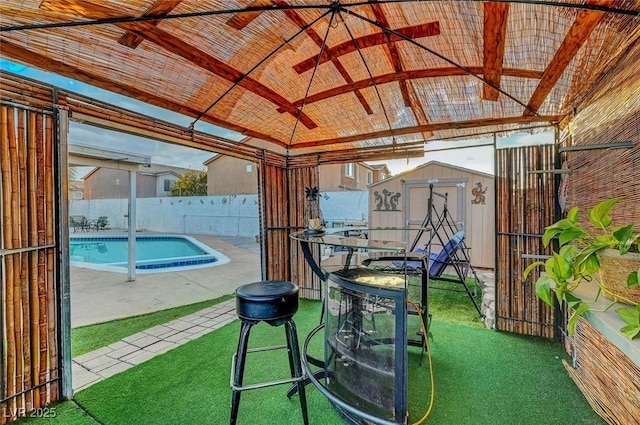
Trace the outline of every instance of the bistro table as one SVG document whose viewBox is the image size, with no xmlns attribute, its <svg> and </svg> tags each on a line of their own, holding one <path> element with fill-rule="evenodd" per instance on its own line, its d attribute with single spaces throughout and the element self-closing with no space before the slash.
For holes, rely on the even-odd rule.
<svg viewBox="0 0 640 425">
<path fill-rule="evenodd" d="M 351 424 L 407 424 L 407 344 L 424 346 L 426 325 L 421 326 L 418 340 L 408 338 L 408 315 L 419 315 L 424 325 L 429 323 L 428 302 L 428 266 L 425 254 L 407 253 L 407 242 L 394 242 L 383 235 L 392 233 L 397 237 L 399 231 L 408 230 L 395 228 L 338 228 L 315 234 L 302 232 L 291 233 L 290 237 L 300 242 L 306 261 L 324 283 L 322 323 L 309 334 L 303 345 L 303 368 L 308 378 L 330 401 L 341 415 Z M 322 266 L 322 260 L 316 261 L 312 251 L 314 245 L 322 251 L 323 246 L 331 247 L 339 255 L 346 250 L 342 265 L 331 272 Z M 320 362 L 308 353 L 310 343 L 324 328 L 323 358 Z M 415 274 L 418 269 L 420 284 L 412 290 L 410 277 Z M 414 293 L 418 293 L 416 303 L 408 304 Z M 416 269 L 407 266 L 415 263 L 424 265 Z M 353 265 L 354 258 L 362 260 Z M 310 364 L 320 369 L 312 370 Z M 429 229 L 409 229 L 413 231 Z"/>
</svg>

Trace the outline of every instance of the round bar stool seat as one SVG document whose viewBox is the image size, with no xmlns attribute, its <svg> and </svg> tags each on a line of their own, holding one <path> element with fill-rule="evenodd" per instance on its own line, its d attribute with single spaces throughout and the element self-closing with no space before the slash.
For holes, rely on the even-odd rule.
<svg viewBox="0 0 640 425">
<path fill-rule="evenodd" d="M 237 350 L 232 359 L 231 383 L 232 395 L 230 425 L 236 424 L 239 407 L 240 397 L 242 391 L 289 383 L 295 383 L 299 394 L 304 424 L 308 425 L 308 417 L 305 391 L 296 326 L 292 318 L 297 311 L 299 304 L 298 285 L 288 281 L 261 281 L 240 286 L 236 291 L 236 312 L 242 323 Z M 274 350 L 287 348 L 291 378 L 243 386 L 243 377 L 247 353 Z M 249 334 L 253 326 L 260 322 L 265 322 L 272 326 L 285 326 L 287 345 L 283 346 L 263 347 L 248 349 Z"/>
<path fill-rule="evenodd" d="M 236 291 L 236 309 L 238 317 L 245 320 L 258 321 L 264 321 L 274 326 L 279 326 L 296 313 L 299 305 L 298 290 L 298 286 L 292 282 L 284 281 L 265 281 L 252 283 L 239 287 Z"/>
</svg>

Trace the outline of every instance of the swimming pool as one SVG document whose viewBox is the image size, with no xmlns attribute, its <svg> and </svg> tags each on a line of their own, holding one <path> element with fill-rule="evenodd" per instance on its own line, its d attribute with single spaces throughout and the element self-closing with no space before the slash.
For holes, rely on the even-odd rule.
<svg viewBox="0 0 640 425">
<path fill-rule="evenodd" d="M 180 235 L 136 235 L 136 271 L 142 273 L 166 272 L 216 266 L 229 262 L 228 257 L 191 237 Z M 70 236 L 70 265 L 106 271 L 127 272 L 128 248 L 128 242 L 127 235 L 103 235 L 99 236 Z"/>
</svg>

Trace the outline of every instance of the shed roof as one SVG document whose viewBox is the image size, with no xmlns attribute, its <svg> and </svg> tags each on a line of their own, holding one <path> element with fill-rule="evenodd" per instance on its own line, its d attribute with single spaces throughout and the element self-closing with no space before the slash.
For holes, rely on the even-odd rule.
<svg viewBox="0 0 640 425">
<path fill-rule="evenodd" d="M 341 0 L 333 2 L 314 0 L 49 0 L 39 1 L 5 0 L 0 5 L 0 56 L 11 60 L 82 81 L 190 116 L 196 121 L 206 121 L 269 142 L 270 147 L 292 155 L 318 152 L 359 150 L 387 146 L 394 148 L 422 147 L 424 140 L 468 136 L 475 133 L 520 129 L 542 124 L 559 123 L 572 115 L 594 86 L 640 38 L 640 0 L 482 1 Z"/>
<path fill-rule="evenodd" d="M 416 167 L 402 172 L 398 174 L 370 185 L 370 187 L 385 183 L 399 178 L 402 179 L 406 179 L 410 175 L 421 169 L 435 165 L 457 170 L 464 173 L 468 173 L 485 177 L 493 179 L 495 176 L 491 174 L 467 168 L 438 161 L 429 161 Z"/>
</svg>

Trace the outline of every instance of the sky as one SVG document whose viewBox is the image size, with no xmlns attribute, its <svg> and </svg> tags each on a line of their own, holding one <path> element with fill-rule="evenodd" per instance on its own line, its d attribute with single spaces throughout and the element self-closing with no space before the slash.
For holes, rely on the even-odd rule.
<svg viewBox="0 0 640 425">
<path fill-rule="evenodd" d="M 109 146 L 110 149 L 150 156 L 152 163 L 201 170 L 207 168 L 202 164 L 212 157 L 213 153 L 187 147 L 160 142 L 120 132 L 112 131 L 80 123 L 70 122 L 69 143 L 100 147 Z M 476 146 L 492 143 L 493 139 L 489 137 L 466 141 L 430 141 L 425 146 L 425 156 L 421 158 L 399 159 L 367 162 L 373 164 L 386 163 L 393 176 L 430 161 L 437 161 L 491 174 L 494 172 L 494 154 L 492 146 Z M 192 122 L 193 118 L 176 113 L 64 77 L 34 69 L 2 59 L 0 59 L 0 69 L 50 84 L 124 108 L 187 127 Z M 533 134 L 521 133 L 497 140 L 498 147 L 515 146 L 553 142 L 553 131 L 547 131 Z M 240 140 L 244 137 L 238 133 L 199 121 L 194 129 L 233 140 Z M 91 168 L 81 167 L 78 174 L 82 176 L 89 172 Z M 452 147 L 460 147 L 476 145 L 462 149 L 448 150 Z"/>
</svg>

